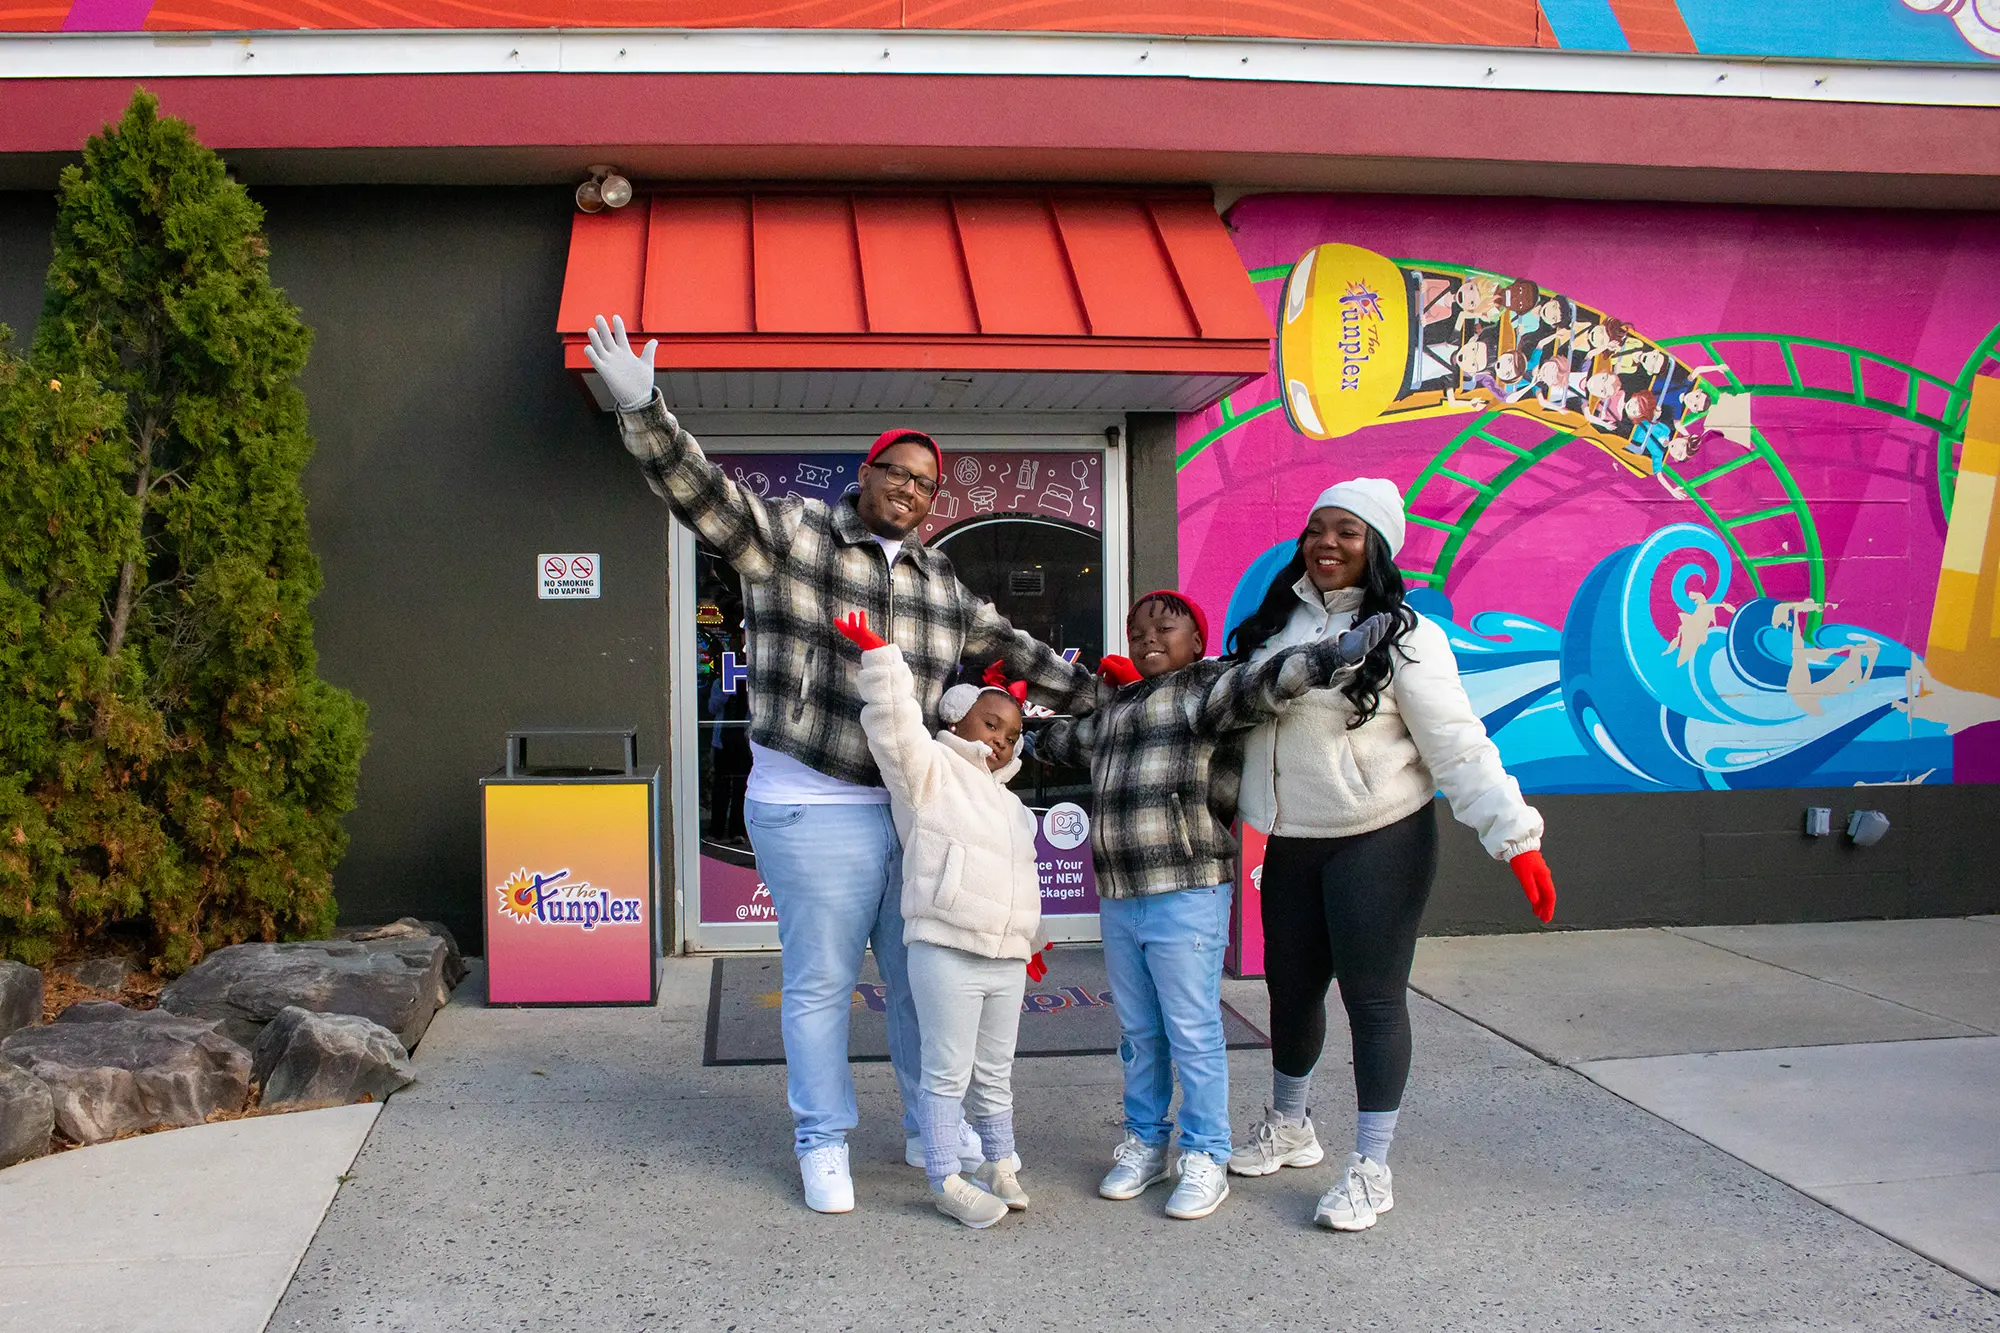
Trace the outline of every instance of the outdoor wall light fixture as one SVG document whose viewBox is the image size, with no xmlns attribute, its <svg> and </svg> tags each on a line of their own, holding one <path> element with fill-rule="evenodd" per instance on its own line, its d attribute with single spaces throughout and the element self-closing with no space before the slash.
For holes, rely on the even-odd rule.
<svg viewBox="0 0 2000 1333">
<path fill-rule="evenodd" d="M 1871 810 L 1858 810 L 1851 813 L 1846 828 L 1847 835 L 1854 845 L 1862 847 L 1871 846 L 1879 842 L 1889 829 L 1891 823 L 1883 812 Z"/>
<path fill-rule="evenodd" d="M 575 195 L 577 207 L 587 213 L 596 213 L 605 208 L 618 209 L 630 203 L 634 194 L 631 182 L 610 165 L 594 165 L 589 168 L 590 178 L 578 186 Z"/>
</svg>

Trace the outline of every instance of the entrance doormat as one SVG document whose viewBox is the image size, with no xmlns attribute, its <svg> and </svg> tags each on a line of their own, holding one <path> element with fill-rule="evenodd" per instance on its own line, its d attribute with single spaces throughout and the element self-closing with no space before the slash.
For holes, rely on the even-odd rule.
<svg viewBox="0 0 2000 1333">
<path fill-rule="evenodd" d="M 1047 957 L 1049 971 L 1045 981 L 1028 983 L 1017 1045 L 1017 1056 L 1062 1056 L 1115 1053 L 1119 1040 L 1119 1027 L 1100 947 L 1056 947 Z M 710 1066 L 782 1064 L 784 1059 L 780 1022 L 781 962 L 776 955 L 717 958 L 713 963 L 703 1063 Z M 871 951 L 851 1000 L 849 1058 L 853 1061 L 886 1061 L 888 1057 L 882 986 Z M 1267 1049 L 1269 1039 L 1225 1002 L 1222 1011 L 1226 1045 L 1232 1049 Z"/>
</svg>

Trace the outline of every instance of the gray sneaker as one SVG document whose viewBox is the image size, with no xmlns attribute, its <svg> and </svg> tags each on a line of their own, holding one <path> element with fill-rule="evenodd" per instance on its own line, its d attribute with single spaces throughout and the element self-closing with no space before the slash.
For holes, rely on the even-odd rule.
<svg viewBox="0 0 2000 1333">
<path fill-rule="evenodd" d="M 1319 1164 L 1325 1156 L 1309 1116 L 1300 1122 L 1292 1122 L 1267 1106 L 1264 1118 L 1256 1126 L 1250 1141 L 1234 1150 L 1227 1164 L 1230 1174 L 1253 1177 L 1271 1174 L 1285 1167 L 1309 1167 Z"/>
<path fill-rule="evenodd" d="M 1313 1220 L 1322 1227 L 1346 1231 L 1359 1231 L 1374 1227 L 1379 1215 L 1393 1208 L 1392 1178 L 1390 1168 L 1350 1152 L 1342 1176 L 1321 1198 Z"/>
<path fill-rule="evenodd" d="M 1165 1208 L 1166 1215 L 1174 1219 L 1189 1220 L 1204 1218 L 1213 1213 L 1230 1192 L 1224 1165 L 1205 1153 L 1187 1152 L 1180 1156 L 1178 1167 L 1180 1179 Z"/>
<path fill-rule="evenodd" d="M 1168 1179 L 1172 1175 L 1167 1144 L 1147 1145 L 1135 1135 L 1128 1132 L 1114 1153 L 1114 1165 L 1100 1183 L 1099 1192 L 1101 1197 L 1113 1200 L 1127 1200 L 1137 1197 L 1152 1184 Z"/>
</svg>

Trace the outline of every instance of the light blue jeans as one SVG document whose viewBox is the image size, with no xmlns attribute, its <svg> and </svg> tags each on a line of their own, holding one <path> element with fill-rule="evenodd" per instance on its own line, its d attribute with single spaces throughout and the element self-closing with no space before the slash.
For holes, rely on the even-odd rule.
<svg viewBox="0 0 2000 1333">
<path fill-rule="evenodd" d="M 918 1018 L 909 987 L 900 903 L 902 850 L 887 804 L 773 804 L 746 801 L 746 826 L 777 915 L 783 965 L 781 1027 L 787 1062 L 788 1101 L 795 1121 L 795 1151 L 799 1154 L 844 1141 L 859 1119 L 848 1055 L 849 1021 L 865 948 L 872 944 L 883 984 L 888 1047 L 902 1101 L 904 1134 L 916 1135 L 921 1056 Z"/>
<path fill-rule="evenodd" d="M 1175 1129 L 1171 1113 L 1176 1068 L 1182 1089 L 1179 1148 L 1226 1161 L 1232 1149 L 1228 1112 L 1228 1075 L 1220 987 L 1233 885 L 1222 885 L 1133 898 L 1101 900 L 1100 917 L 1107 972 L 1121 1027 L 1120 1057 L 1123 1068 L 1125 1129 L 1150 1145 L 1166 1144 Z"/>
</svg>

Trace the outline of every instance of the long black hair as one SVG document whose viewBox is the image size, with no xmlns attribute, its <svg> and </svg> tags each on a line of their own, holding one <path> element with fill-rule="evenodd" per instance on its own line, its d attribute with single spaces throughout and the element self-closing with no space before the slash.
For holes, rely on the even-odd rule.
<svg viewBox="0 0 2000 1333">
<path fill-rule="evenodd" d="M 1383 538 L 1370 526 L 1366 531 L 1366 571 L 1362 582 L 1363 598 L 1355 617 L 1357 621 L 1380 612 L 1393 613 L 1397 626 L 1374 648 L 1341 689 L 1355 709 L 1347 725 L 1351 730 L 1374 718 L 1393 669 L 1392 651 L 1410 660 L 1401 643 L 1416 623 L 1416 613 L 1406 603 L 1405 583 Z M 1293 587 L 1306 573 L 1304 550 L 1307 535 L 1302 531 L 1290 560 L 1278 571 L 1258 608 L 1229 634 L 1227 658 L 1233 662 L 1246 662 L 1268 641 L 1283 630 L 1300 601 Z"/>
</svg>

